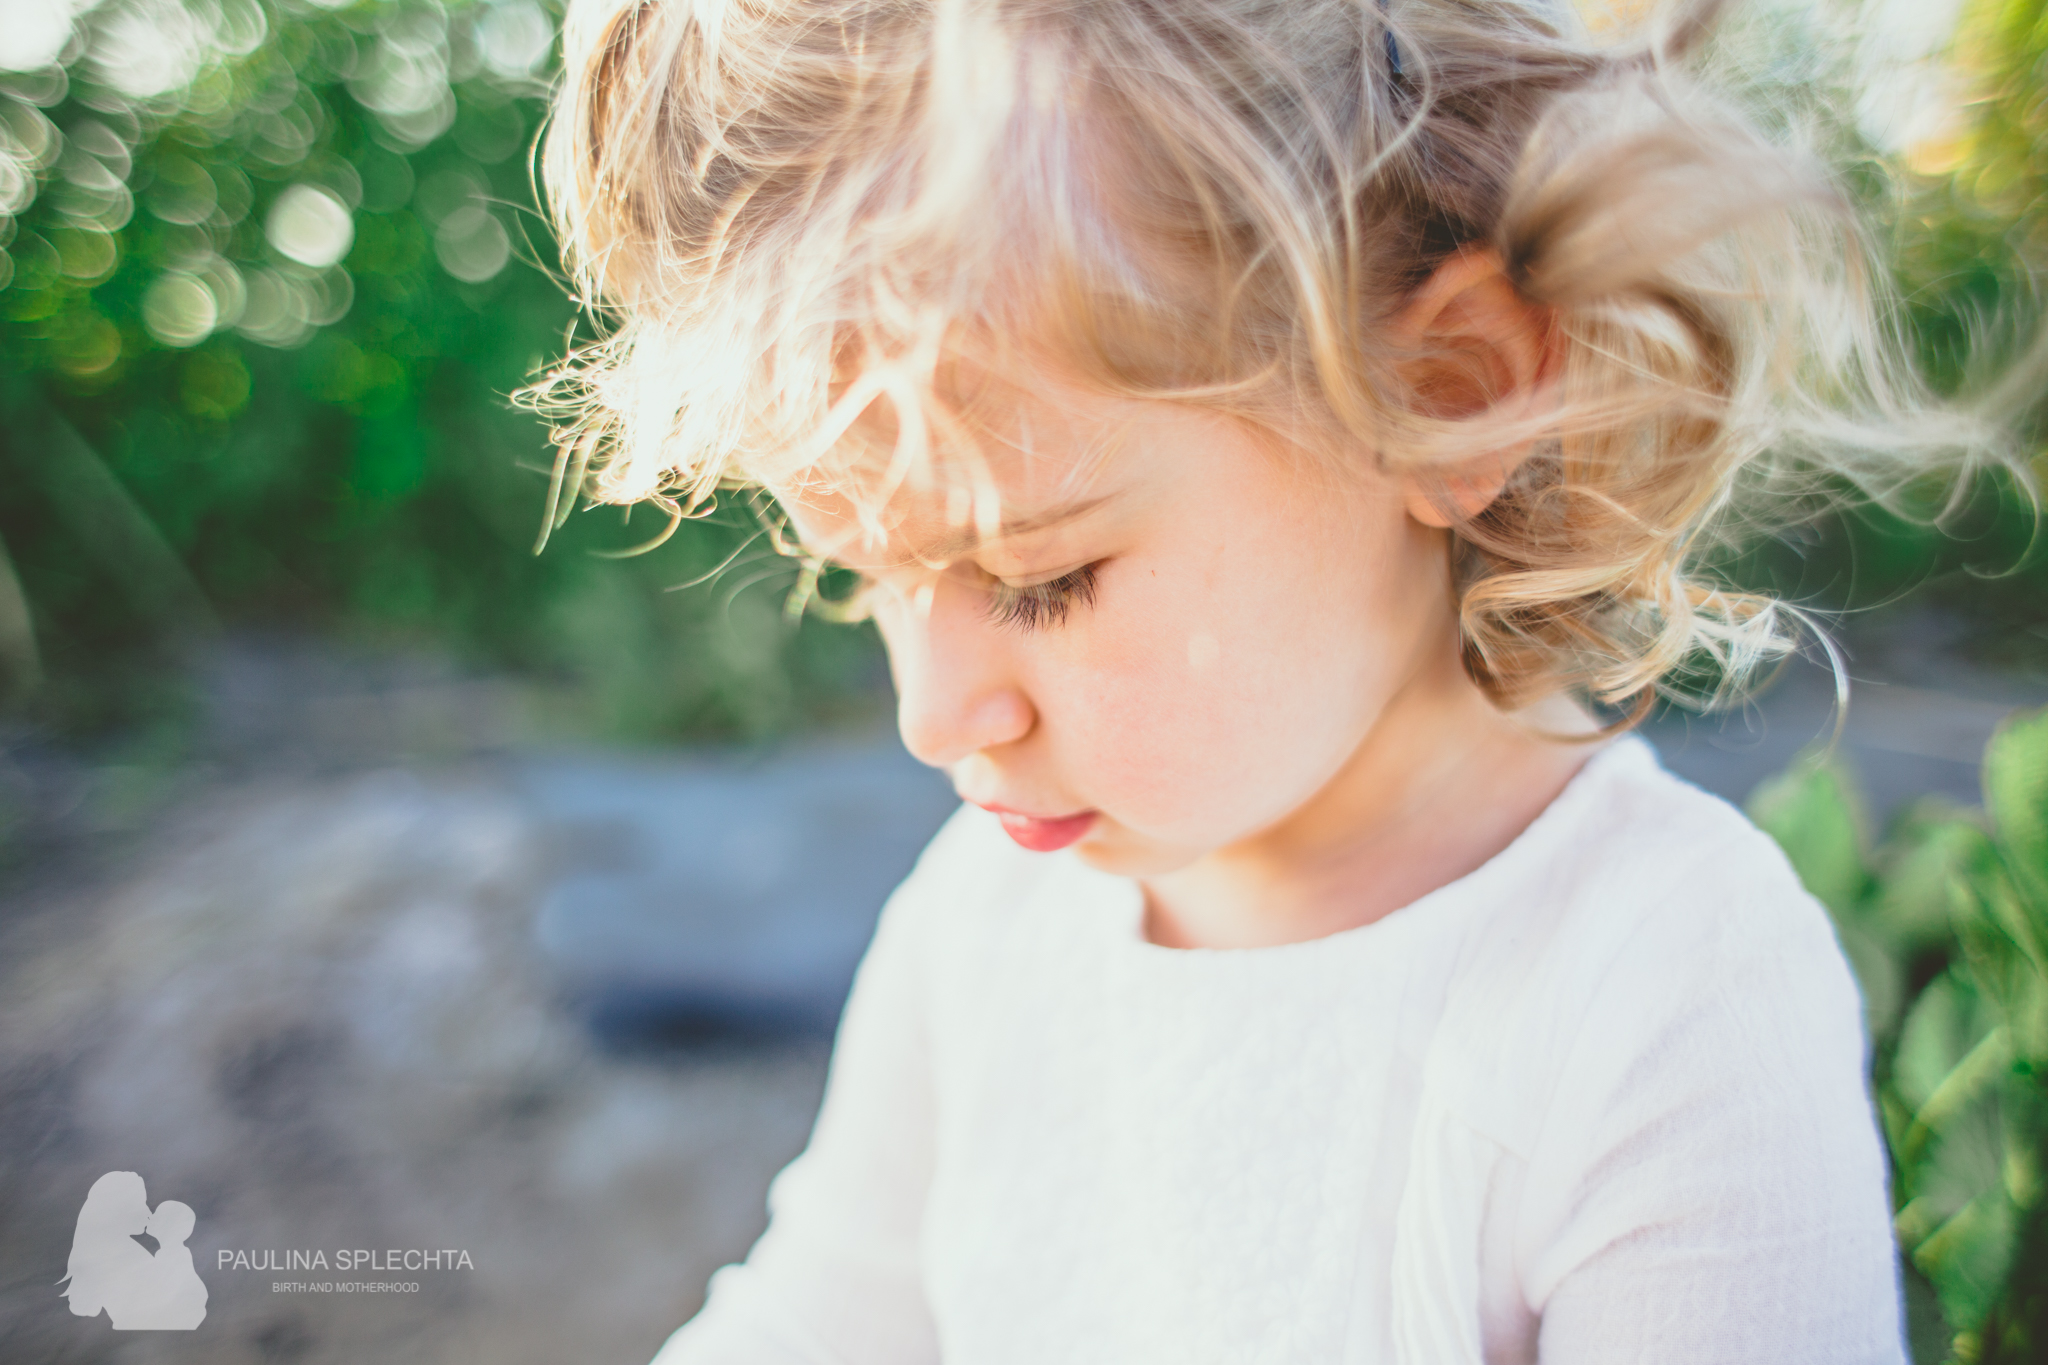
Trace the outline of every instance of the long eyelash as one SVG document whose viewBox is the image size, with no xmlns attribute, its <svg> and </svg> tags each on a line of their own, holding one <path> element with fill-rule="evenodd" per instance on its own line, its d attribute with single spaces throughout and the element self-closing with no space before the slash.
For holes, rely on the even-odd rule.
<svg viewBox="0 0 2048 1365">
<path fill-rule="evenodd" d="M 999 625 L 1030 631 L 1061 626 L 1074 609 L 1093 605 L 1097 587 L 1095 566 L 1090 564 L 1052 581 L 1020 588 L 998 583 L 992 590 L 988 611 L 991 618 Z"/>
</svg>

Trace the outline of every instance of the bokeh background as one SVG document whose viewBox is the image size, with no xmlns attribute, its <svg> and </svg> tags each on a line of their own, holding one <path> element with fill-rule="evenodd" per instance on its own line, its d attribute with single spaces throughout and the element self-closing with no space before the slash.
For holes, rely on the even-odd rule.
<svg viewBox="0 0 2048 1365">
<path fill-rule="evenodd" d="M 559 3 L 519 0 L 0 0 L 0 1335 L 9 1361 L 639 1361 L 695 1306 L 706 1274 L 758 1231 L 765 1181 L 806 1136 L 837 1007 L 880 900 L 951 803 L 889 737 L 886 672 L 871 632 L 787 610 L 794 579 L 742 502 L 635 556 L 656 523 L 608 508 L 572 515 L 536 556 L 551 451 L 507 395 L 592 327 L 567 305 L 535 205 L 532 152 L 555 68 Z M 2047 1347 L 2048 741 L 2048 566 L 2023 489 L 1990 479 L 1938 521 L 1939 492 L 1798 527 L 1724 556 L 1729 579 L 1786 593 L 1830 621 L 1858 686 L 1838 740 L 1828 671 L 1796 662 L 1756 704 L 1723 718 L 1667 707 L 1648 729 L 1674 768 L 1751 807 L 1834 911 L 1866 989 L 1918 1358 L 2035 1361 Z M 1722 74 L 1773 117 L 1797 122 L 1836 165 L 1894 264 L 1898 318 L 1937 384 L 1960 393 L 2027 344 L 2048 259 L 2048 9 L 2041 0 L 1757 0 L 1733 19 Z M 125 1168 L 199 1211 L 191 1244 L 214 1298 L 191 1338 L 113 1333 L 57 1299 L 73 1218 L 94 1176 Z M 476 1270 L 417 1274 L 419 1293 L 345 1299 L 273 1292 L 274 1274 L 213 1270 L 220 1249 L 464 1247 Z M 1589 22 L 1620 37 L 1644 6 L 1583 0 Z"/>
</svg>

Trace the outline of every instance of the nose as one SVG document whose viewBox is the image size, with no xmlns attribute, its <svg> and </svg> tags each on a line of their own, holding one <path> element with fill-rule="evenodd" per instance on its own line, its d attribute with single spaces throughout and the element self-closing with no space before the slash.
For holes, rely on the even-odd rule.
<svg viewBox="0 0 2048 1365">
<path fill-rule="evenodd" d="M 948 768 L 976 752 L 1023 739 L 1034 727 L 1037 714 L 1011 668 L 1005 639 L 985 617 L 972 594 L 943 580 L 933 585 L 926 605 L 905 599 L 876 612 L 898 694 L 898 725 L 903 742 L 912 755 L 930 766 Z"/>
</svg>

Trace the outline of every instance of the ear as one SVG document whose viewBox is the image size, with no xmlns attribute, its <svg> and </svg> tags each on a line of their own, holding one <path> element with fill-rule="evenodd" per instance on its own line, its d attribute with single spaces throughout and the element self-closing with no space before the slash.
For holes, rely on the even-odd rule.
<svg viewBox="0 0 2048 1365">
<path fill-rule="evenodd" d="M 1397 369 L 1417 413 L 1441 421 L 1480 419 L 1513 421 L 1529 417 L 1553 401 L 1560 356 L 1552 311 L 1523 299 L 1509 280 L 1497 254 L 1489 248 L 1466 248 L 1447 259 L 1402 309 L 1391 329 L 1394 342 L 1416 356 Z M 1487 452 L 1455 468 L 1411 472 L 1402 478 L 1408 514 L 1428 526 L 1445 528 L 1479 513 L 1494 500 L 1532 448 L 1526 444 Z"/>
</svg>

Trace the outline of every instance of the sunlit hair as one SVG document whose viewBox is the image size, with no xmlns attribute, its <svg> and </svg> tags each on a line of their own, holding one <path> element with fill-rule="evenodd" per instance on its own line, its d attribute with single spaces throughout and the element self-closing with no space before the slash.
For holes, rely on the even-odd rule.
<svg viewBox="0 0 2048 1365">
<path fill-rule="evenodd" d="M 903 486 L 960 478 L 955 519 L 993 525 L 992 496 L 972 452 L 977 425 L 941 378 L 953 356 L 998 374 L 1025 351 L 1054 356 L 1108 394 L 1196 403 L 1260 424 L 1309 449 L 1407 471 L 1455 470 L 1505 448 L 1534 448 L 1497 501 L 1455 525 L 1454 565 L 1468 671 L 1504 707 L 1562 688 L 1638 708 L 1681 666 L 1735 680 L 1791 647 L 1793 622 L 1782 603 L 1723 590 L 1698 567 L 1709 550 L 1774 518 L 1808 514 L 1837 476 L 1883 500 L 2003 457 L 1994 422 L 1933 405 L 1903 362 L 1856 219 L 1817 160 L 1769 140 L 1690 70 L 1718 3 L 1685 5 L 1631 45 L 1596 45 L 1561 4 L 1471 0 L 615 0 L 571 10 L 565 80 L 543 156 L 547 189 L 577 292 L 611 327 L 528 392 L 558 423 L 557 503 L 658 501 L 681 519 L 721 489 L 786 481 L 852 448 L 884 411 L 885 446 L 861 488 L 871 509 Z M 1560 402 L 1534 419 L 1438 412 L 1402 383 L 1417 357 L 1389 342 L 1389 322 L 1437 266 L 1461 249 L 1494 250 L 1523 298 L 1550 311 L 1563 358 Z"/>
</svg>

